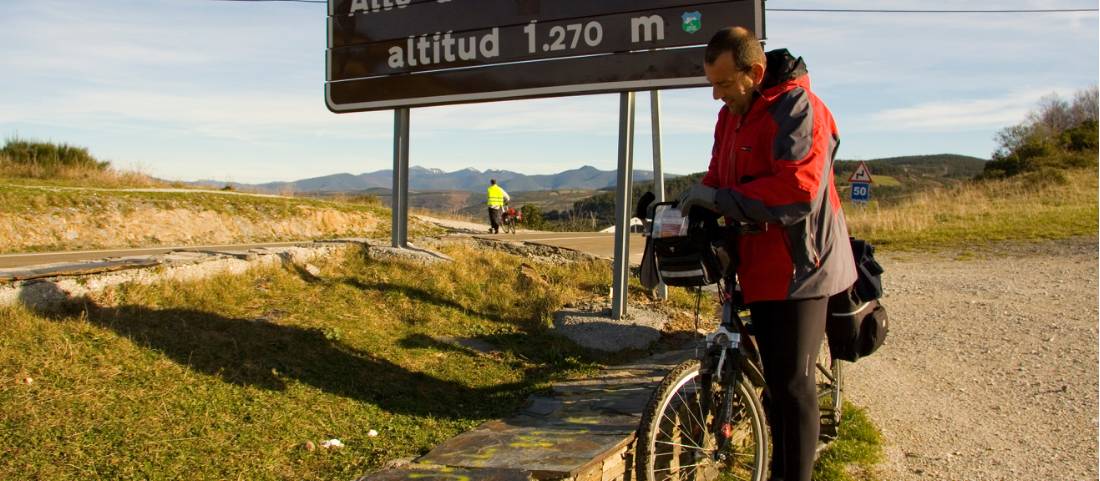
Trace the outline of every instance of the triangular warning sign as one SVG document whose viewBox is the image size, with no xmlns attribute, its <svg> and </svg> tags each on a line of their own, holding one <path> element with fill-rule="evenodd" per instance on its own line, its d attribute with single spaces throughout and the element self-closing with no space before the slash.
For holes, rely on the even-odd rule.
<svg viewBox="0 0 1100 481">
<path fill-rule="evenodd" d="M 854 183 L 873 183 L 872 178 L 869 169 L 865 163 L 861 161 L 858 166 L 856 170 L 849 179 L 849 182 Z"/>
</svg>

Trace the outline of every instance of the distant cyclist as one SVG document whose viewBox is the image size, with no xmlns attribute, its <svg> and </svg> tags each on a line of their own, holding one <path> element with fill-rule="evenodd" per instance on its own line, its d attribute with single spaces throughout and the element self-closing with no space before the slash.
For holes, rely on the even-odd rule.
<svg viewBox="0 0 1100 481">
<path fill-rule="evenodd" d="M 499 233 L 500 227 L 502 223 L 502 212 L 505 204 L 509 202 L 510 198 L 506 191 L 498 185 L 495 179 L 490 179 L 490 185 L 487 190 L 487 199 L 491 233 Z"/>
<path fill-rule="evenodd" d="M 516 226 L 522 219 L 522 212 L 509 205 L 504 209 L 502 219 L 503 217 L 503 227 L 506 233 L 516 234 Z"/>
</svg>

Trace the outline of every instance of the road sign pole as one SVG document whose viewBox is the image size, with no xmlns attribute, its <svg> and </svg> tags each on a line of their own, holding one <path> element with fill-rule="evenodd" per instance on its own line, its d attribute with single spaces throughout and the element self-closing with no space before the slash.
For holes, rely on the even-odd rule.
<svg viewBox="0 0 1100 481">
<path fill-rule="evenodd" d="M 616 189 L 615 249 L 614 256 L 612 308 L 612 319 L 620 320 L 627 310 L 627 291 L 629 268 L 629 242 L 631 209 L 629 205 L 632 183 L 632 175 L 635 105 L 635 92 L 625 92 L 620 94 L 619 156 Z"/>
<path fill-rule="evenodd" d="M 395 110 L 394 125 L 394 157 L 391 211 L 392 217 L 391 239 L 393 248 L 407 248 L 408 234 L 408 194 L 410 119 L 410 108 L 399 108 Z"/>
<path fill-rule="evenodd" d="M 653 162 L 653 189 L 655 196 L 657 202 L 665 202 L 665 191 L 662 160 L 661 137 L 660 110 L 660 94 L 658 90 L 654 90 L 650 92 L 651 108 L 651 124 L 652 140 Z M 659 299 L 667 299 L 668 295 L 668 290 L 666 285 L 661 281 L 656 288 L 656 294 Z"/>
</svg>

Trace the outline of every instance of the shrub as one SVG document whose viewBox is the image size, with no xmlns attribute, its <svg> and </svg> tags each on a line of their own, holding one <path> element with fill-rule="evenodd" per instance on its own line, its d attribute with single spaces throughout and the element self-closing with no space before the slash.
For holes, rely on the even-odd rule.
<svg viewBox="0 0 1100 481">
<path fill-rule="evenodd" d="M 537 205 L 527 204 L 520 208 L 523 218 L 523 222 L 527 228 L 537 230 L 543 230 L 545 222 L 541 209 Z"/>
<path fill-rule="evenodd" d="M 87 148 L 46 142 L 29 141 L 17 138 L 9 138 L 0 150 L 0 176 L 14 178 L 49 179 L 63 179 L 84 186 L 111 187 L 148 187 L 164 185 L 164 183 L 138 171 L 119 171 L 111 167 L 109 161 L 100 161 L 91 154 Z"/>
<path fill-rule="evenodd" d="M 996 178 L 1009 177 L 1031 172 L 1088 167 L 1097 165 L 1098 137 L 1097 86 L 1077 92 L 1072 102 L 1064 101 L 1056 95 L 1045 97 L 1023 123 L 1003 129 L 996 135 L 999 146 L 986 166 L 981 178 Z"/>
<path fill-rule="evenodd" d="M 4 157 L 5 162 L 47 172 L 54 172 L 64 169 L 75 169 L 99 171 L 103 171 L 109 168 L 110 162 L 100 161 L 90 154 L 87 148 L 71 146 L 72 145 L 28 141 L 16 138 L 6 140 L 6 145 L 0 150 L 0 154 Z"/>
</svg>

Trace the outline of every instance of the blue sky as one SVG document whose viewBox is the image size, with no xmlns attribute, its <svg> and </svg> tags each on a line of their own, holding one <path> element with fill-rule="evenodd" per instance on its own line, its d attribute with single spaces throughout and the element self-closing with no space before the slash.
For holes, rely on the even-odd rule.
<svg viewBox="0 0 1100 481">
<path fill-rule="evenodd" d="M 93 154 L 118 166 L 173 180 L 213 179 L 251 183 L 380 170 L 392 167 L 392 111 L 333 115 L 323 102 L 325 4 L 223 2 L 203 0 L 1 0 L 0 13 L 0 135 L 68 143 L 88 147 Z M 994 149 L 993 135 L 1000 128 L 1020 122 L 1040 97 L 1055 92 L 1067 96 L 1098 81 L 1098 21 L 1096 13 L 998 15 L 872 14 L 770 12 L 768 18 L 769 48 L 785 47 L 806 59 L 817 94 L 831 107 L 841 129 L 841 159 L 856 159 L 949 152 L 985 157 Z M 591 164 L 606 171 L 616 168 L 618 100 L 617 94 L 413 109 L 411 164 L 451 171 L 466 168 L 514 170 L 531 174 L 550 173 Z M 707 88 L 662 93 L 665 170 L 686 174 L 706 169 L 717 105 Z M 974 1 L 768 0 L 768 8 L 1000 9 L 1097 8 L 1095 0 L 1008 0 Z M 651 167 L 648 95 L 639 95 L 636 167 Z"/>
</svg>

